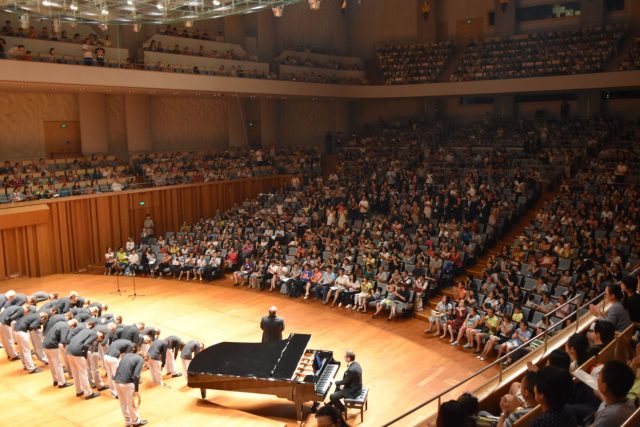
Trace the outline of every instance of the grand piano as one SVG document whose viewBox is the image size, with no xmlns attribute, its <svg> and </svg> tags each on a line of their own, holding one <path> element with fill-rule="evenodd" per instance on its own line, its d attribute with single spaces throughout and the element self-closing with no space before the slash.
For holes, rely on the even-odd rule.
<svg viewBox="0 0 640 427">
<path fill-rule="evenodd" d="M 201 397 L 205 399 L 207 389 L 268 394 L 287 399 L 295 403 L 296 415 L 297 420 L 301 420 L 303 403 L 311 401 L 324 401 L 341 363 L 334 360 L 332 351 L 307 349 L 312 335 L 304 334 L 290 334 L 288 338 L 278 342 L 264 343 L 250 343 L 224 342 L 208 347 L 196 355 L 189 366 L 187 376 L 187 386 L 201 389 Z"/>
</svg>

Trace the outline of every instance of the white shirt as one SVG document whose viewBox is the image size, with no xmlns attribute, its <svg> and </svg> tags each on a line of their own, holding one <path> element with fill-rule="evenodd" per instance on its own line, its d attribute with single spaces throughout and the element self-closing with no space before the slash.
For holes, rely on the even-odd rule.
<svg viewBox="0 0 640 427">
<path fill-rule="evenodd" d="M 130 264 L 136 264 L 136 265 L 140 263 L 140 259 L 138 254 L 136 253 L 132 253 L 128 256 L 128 260 Z"/>
</svg>

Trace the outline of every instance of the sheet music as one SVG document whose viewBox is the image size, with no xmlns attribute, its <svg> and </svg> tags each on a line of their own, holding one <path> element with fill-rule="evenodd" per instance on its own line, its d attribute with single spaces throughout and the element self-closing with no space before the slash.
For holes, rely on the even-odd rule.
<svg viewBox="0 0 640 427">
<path fill-rule="evenodd" d="M 582 382 L 594 390 L 598 390 L 597 380 L 593 376 L 586 372 L 580 369 L 576 369 L 573 373 L 574 376 Z"/>
</svg>

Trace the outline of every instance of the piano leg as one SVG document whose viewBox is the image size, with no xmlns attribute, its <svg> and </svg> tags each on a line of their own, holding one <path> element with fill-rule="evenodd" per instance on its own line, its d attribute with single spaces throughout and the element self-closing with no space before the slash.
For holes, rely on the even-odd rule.
<svg viewBox="0 0 640 427">
<path fill-rule="evenodd" d="M 202 399 L 206 399 L 206 393 L 207 393 L 206 389 L 202 388 L 200 389 L 201 393 L 201 397 Z"/>
<path fill-rule="evenodd" d="M 297 389 L 294 389 L 294 402 L 296 414 L 296 420 L 298 421 L 302 421 L 303 411 L 303 404 L 304 404 L 303 400 L 302 391 Z"/>
</svg>

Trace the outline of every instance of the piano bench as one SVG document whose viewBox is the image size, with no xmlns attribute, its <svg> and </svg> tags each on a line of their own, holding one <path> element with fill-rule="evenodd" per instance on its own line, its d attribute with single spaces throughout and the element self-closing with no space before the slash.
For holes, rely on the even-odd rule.
<svg viewBox="0 0 640 427">
<path fill-rule="evenodd" d="M 351 408 L 360 409 L 361 423 L 363 422 L 363 414 L 364 410 L 367 410 L 368 400 L 368 388 L 363 387 L 360 393 L 356 398 L 350 399 L 344 398 L 344 402 L 347 409 Z"/>
</svg>

